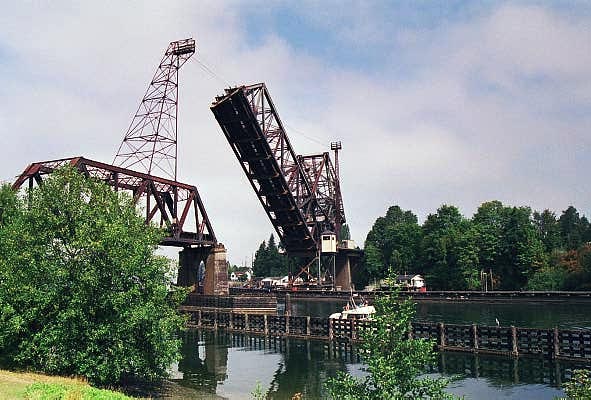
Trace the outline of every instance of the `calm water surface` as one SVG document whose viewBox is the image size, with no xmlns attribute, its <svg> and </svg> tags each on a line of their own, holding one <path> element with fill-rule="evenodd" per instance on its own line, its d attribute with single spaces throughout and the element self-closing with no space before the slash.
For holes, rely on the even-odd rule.
<svg viewBox="0 0 591 400">
<path fill-rule="evenodd" d="M 296 393 L 302 393 L 304 399 L 319 399 L 326 398 L 324 383 L 328 377 L 335 375 L 337 371 L 347 371 L 360 377 L 362 365 L 354 349 L 342 347 L 334 348 L 323 342 L 279 339 L 273 340 L 237 334 L 193 330 L 186 333 L 183 339 L 183 359 L 174 369 L 174 380 L 158 397 L 178 399 L 251 399 L 250 393 L 258 381 L 272 399 L 290 399 Z M 497 399 L 551 399 L 564 393 L 557 387 L 570 376 L 572 365 L 548 362 L 536 359 L 524 359 L 514 360 L 498 357 L 486 357 L 453 353 L 444 353 L 439 356 L 437 370 L 431 372 L 445 376 L 462 375 L 460 379 L 449 385 L 449 392 L 464 396 L 468 399 L 488 400 Z"/>
<path fill-rule="evenodd" d="M 258 381 L 272 399 L 290 399 L 296 393 L 301 392 L 304 399 L 326 399 L 324 382 L 339 371 L 345 371 L 360 376 L 362 365 L 354 349 L 341 347 L 337 349 L 324 342 L 279 339 L 273 340 L 223 332 L 189 331 L 183 339 L 183 359 L 174 368 L 174 380 L 157 397 L 177 399 L 248 399 Z M 513 360 L 508 358 L 454 353 L 439 354 L 438 366 L 432 373 L 448 376 L 458 375 L 462 377 L 449 385 L 449 392 L 477 400 L 508 399 L 551 399 L 562 394 L 560 386 L 570 375 L 574 366 L 563 362 L 555 363 L 540 359 L 524 358 Z M 591 328 L 591 304 L 504 303 L 448 302 L 418 302 L 416 320 L 452 323 L 496 325 L 495 318 L 503 325 L 545 328 L 557 326 L 563 328 Z M 344 301 L 298 301 L 292 302 L 292 314 L 325 317 L 343 307 Z M 279 313 L 284 312 L 281 304 Z"/>
<path fill-rule="evenodd" d="M 591 329 L 591 303 L 528 303 L 524 302 L 514 303 L 484 303 L 467 301 L 463 302 L 416 302 L 416 320 L 424 321 L 466 324 L 496 325 L 495 317 L 504 326 L 514 326 L 538 328 L 554 328 L 552 327 Z M 292 303 L 292 315 L 307 315 L 321 317 L 326 316 L 337 310 L 341 310 L 346 301 L 310 300 L 312 301 L 299 300 Z"/>
</svg>

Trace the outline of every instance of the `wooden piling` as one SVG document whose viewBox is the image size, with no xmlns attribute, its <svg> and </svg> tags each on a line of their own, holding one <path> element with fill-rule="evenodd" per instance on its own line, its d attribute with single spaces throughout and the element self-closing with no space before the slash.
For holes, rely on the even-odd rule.
<svg viewBox="0 0 591 400">
<path fill-rule="evenodd" d="M 553 347 L 553 351 L 552 358 L 555 359 L 560 355 L 560 349 L 559 332 L 557 327 L 556 326 L 553 330 L 552 341 Z"/>
<path fill-rule="evenodd" d="M 446 344 L 445 329 L 445 325 L 442 321 L 437 324 L 438 328 L 438 344 L 441 350 L 445 349 Z"/>
<path fill-rule="evenodd" d="M 519 354 L 518 349 L 518 345 L 517 330 L 515 326 L 510 326 L 511 332 L 511 348 L 512 348 L 511 352 L 512 356 L 517 357 Z"/>
</svg>

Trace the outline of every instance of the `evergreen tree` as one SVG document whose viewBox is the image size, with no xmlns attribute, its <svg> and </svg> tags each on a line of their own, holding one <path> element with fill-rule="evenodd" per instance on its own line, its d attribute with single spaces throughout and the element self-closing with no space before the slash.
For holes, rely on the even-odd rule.
<svg viewBox="0 0 591 400">
<path fill-rule="evenodd" d="M 571 206 L 564 210 L 558 221 L 560 229 L 560 232 L 563 244 L 566 250 L 576 250 L 583 242 L 583 236 L 586 235 L 586 231 L 585 221 L 588 227 L 588 222 L 586 219 L 582 222 L 578 212 L 575 207 Z"/>
</svg>

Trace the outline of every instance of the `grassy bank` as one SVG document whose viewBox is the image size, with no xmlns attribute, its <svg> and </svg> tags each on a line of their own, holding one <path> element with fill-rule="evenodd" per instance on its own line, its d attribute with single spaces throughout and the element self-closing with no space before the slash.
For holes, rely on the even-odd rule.
<svg viewBox="0 0 591 400">
<path fill-rule="evenodd" d="M 0 400 L 15 400 L 13 399 L 41 400 L 126 400 L 131 398 L 120 393 L 93 388 L 84 381 L 70 378 L 56 377 L 30 373 L 22 373 L 0 370 Z"/>
</svg>

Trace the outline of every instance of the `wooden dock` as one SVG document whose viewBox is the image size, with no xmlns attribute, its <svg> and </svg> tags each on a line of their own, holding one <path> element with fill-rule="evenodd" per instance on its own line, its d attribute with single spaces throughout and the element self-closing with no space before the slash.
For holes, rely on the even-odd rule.
<svg viewBox="0 0 591 400">
<path fill-rule="evenodd" d="M 570 329 L 542 329 L 513 327 L 447 324 L 438 323 L 413 322 L 409 337 L 433 340 L 437 350 L 499 355 L 512 357 L 529 356 L 540 356 L 546 358 L 591 363 L 591 331 Z M 306 316 L 283 316 L 241 312 L 228 312 L 217 309 L 202 309 L 195 307 L 183 307 L 182 311 L 189 316 L 188 327 L 204 329 L 223 329 L 228 331 L 275 337 L 287 337 L 351 343 L 358 342 L 363 331 L 372 328 L 372 321 L 348 320 L 335 320 Z"/>
</svg>

